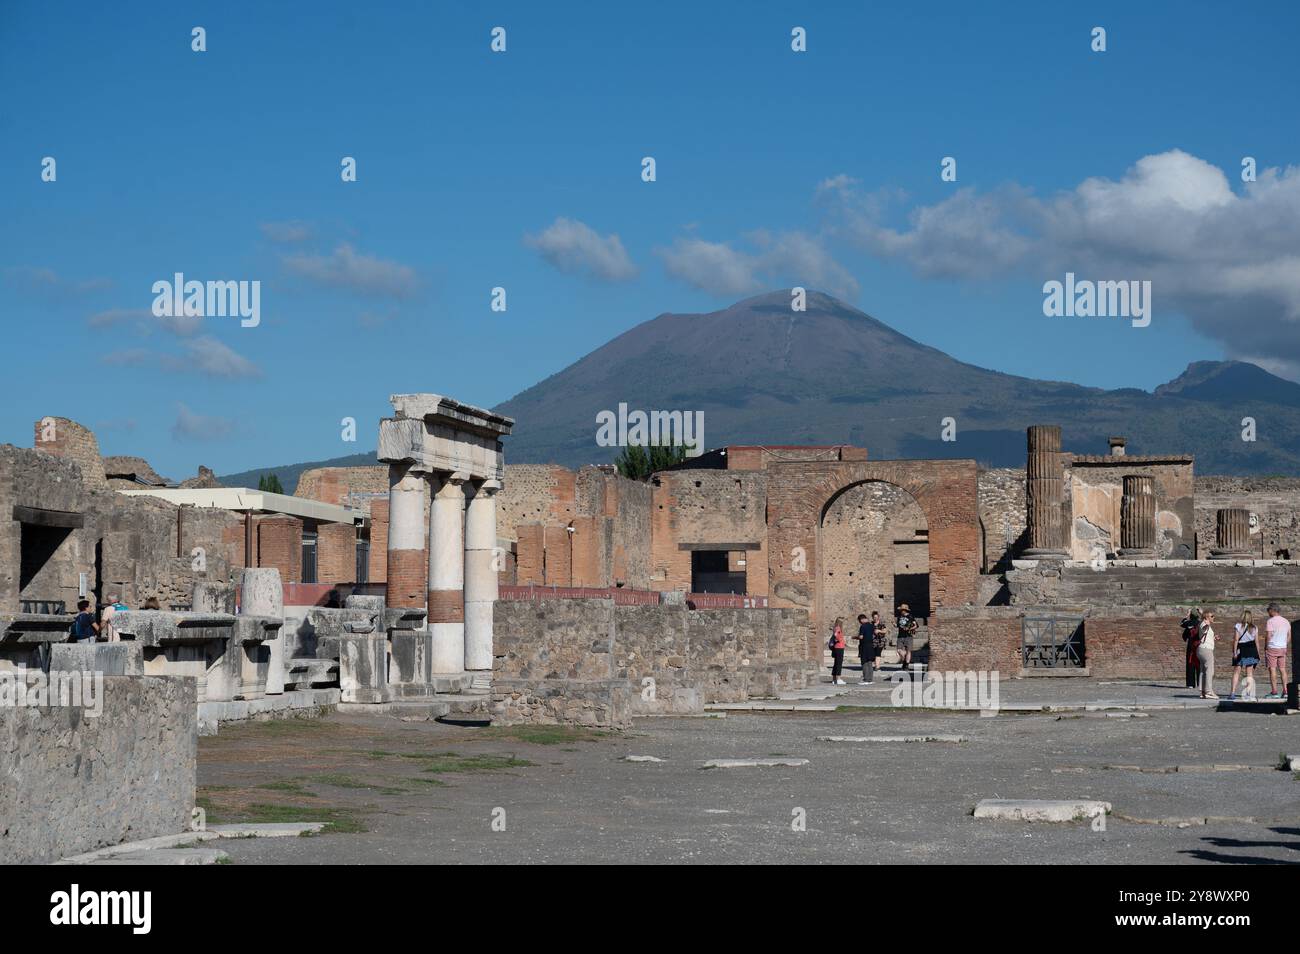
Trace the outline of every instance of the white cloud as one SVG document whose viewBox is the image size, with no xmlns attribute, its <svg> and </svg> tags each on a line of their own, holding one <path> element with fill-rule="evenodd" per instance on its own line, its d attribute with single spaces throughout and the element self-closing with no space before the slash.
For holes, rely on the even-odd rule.
<svg viewBox="0 0 1300 954">
<path fill-rule="evenodd" d="M 540 234 L 525 236 L 525 243 L 539 252 L 546 261 L 565 272 L 582 273 L 607 281 L 625 281 L 636 277 L 637 269 L 630 259 L 617 233 L 602 237 L 593 229 L 581 221 L 559 217 Z"/>
<path fill-rule="evenodd" d="M 657 250 L 669 274 L 695 287 L 715 295 L 729 297 L 751 294 L 778 283 L 821 289 L 842 297 L 856 298 L 860 286 L 850 273 L 833 258 L 820 239 L 798 231 L 775 234 L 759 231 L 747 236 L 755 251 L 741 251 L 725 243 L 718 243 L 696 238 L 678 238 L 671 247 Z"/>
<path fill-rule="evenodd" d="M 112 280 L 107 278 L 98 278 L 83 280 L 68 279 L 60 275 L 51 268 L 26 265 L 7 267 L 3 271 L 4 281 L 9 285 L 24 293 L 58 299 L 63 299 L 83 296 L 106 290 L 113 286 Z"/>
<path fill-rule="evenodd" d="M 1040 284 L 1067 271 L 1096 280 L 1151 280 L 1156 321 L 1162 311 L 1185 314 L 1198 331 L 1221 342 L 1230 356 L 1271 361 L 1277 370 L 1300 367 L 1300 168 L 1267 169 L 1236 193 L 1224 171 L 1179 149 L 1143 157 L 1118 180 L 1095 177 L 1050 198 L 1039 198 L 1016 186 L 980 194 L 967 188 L 936 204 L 911 208 L 906 228 L 884 225 L 886 199 L 842 185 L 826 190 L 836 231 L 876 255 L 905 262 L 922 275 L 985 280 L 1015 274 Z"/>
<path fill-rule="evenodd" d="M 128 329 L 137 335 L 146 336 L 160 329 L 184 338 L 197 333 L 202 326 L 203 318 L 192 316 L 155 316 L 150 309 L 129 309 L 117 308 L 98 312 L 88 319 L 88 326 L 96 330 L 113 330 Z"/>
<path fill-rule="evenodd" d="M 340 243 L 330 255 L 301 254 L 285 257 L 283 261 L 290 272 L 322 286 L 343 288 L 361 295 L 396 298 L 407 298 L 414 294 L 419 284 L 416 272 L 407 265 L 357 253 L 350 244 Z"/>
<path fill-rule="evenodd" d="M 190 370 L 215 377 L 232 378 L 252 378 L 261 376 L 261 372 L 253 362 L 239 354 L 219 340 L 210 336 L 203 336 L 185 343 L 186 358 L 171 360 L 181 362 L 177 370 Z"/>
</svg>

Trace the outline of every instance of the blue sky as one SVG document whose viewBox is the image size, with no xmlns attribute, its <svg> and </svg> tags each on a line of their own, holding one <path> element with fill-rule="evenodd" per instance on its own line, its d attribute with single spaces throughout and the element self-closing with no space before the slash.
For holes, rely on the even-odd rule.
<svg viewBox="0 0 1300 954">
<path fill-rule="evenodd" d="M 1151 389 L 1203 358 L 1244 357 L 1297 377 L 1298 175 L 1294 42 L 1300 19 L 1293 4 L 1015 4 L 719 3 L 715 4 L 201 3 L 56 4 L 9 2 L 0 7 L 0 316 L 8 360 L 0 440 L 30 447 L 35 418 L 66 414 L 96 429 L 104 453 L 139 453 L 175 480 L 207 463 L 220 473 L 370 450 L 389 392 L 436 391 L 487 407 L 503 401 L 656 313 L 712 310 L 759 291 L 801 284 L 830 291 L 910 336 L 975 364 L 1028 376 Z M 260 280 L 261 325 L 211 317 L 181 334 L 150 316 L 153 283 L 180 271 L 197 280 Z M 1107 279 L 1153 279 L 1153 324 L 1045 318 L 1042 284 L 1069 269 Z M 1242 156 L 1255 157 L 1263 186 L 1252 195 L 1239 178 Z M 357 158 L 357 182 L 340 181 L 341 157 Z M 489 310 L 492 287 L 507 288 L 508 311 Z M 340 440 L 342 417 L 359 421 L 355 445 Z M 939 180 L 942 157 L 957 159 L 957 182 Z M 792 27 L 807 29 L 807 53 L 791 51 Z M 656 158 L 657 182 L 641 181 L 641 157 Z M 494 26 L 506 28 L 506 53 L 489 50 Z M 206 28 L 207 52 L 191 51 L 192 27 Z M 1107 29 L 1105 53 L 1090 50 L 1092 27 Z M 40 179 L 45 156 L 57 160 L 57 181 Z"/>
</svg>

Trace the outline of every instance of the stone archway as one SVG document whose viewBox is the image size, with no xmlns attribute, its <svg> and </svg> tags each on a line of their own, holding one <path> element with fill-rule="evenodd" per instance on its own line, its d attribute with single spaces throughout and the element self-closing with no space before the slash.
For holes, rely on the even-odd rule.
<svg viewBox="0 0 1300 954">
<path fill-rule="evenodd" d="M 768 466 L 767 518 L 769 555 L 769 593 L 773 606 L 802 607 L 810 613 L 808 658 L 820 658 L 821 628 L 818 582 L 821 574 L 820 524 L 827 507 L 847 488 L 873 480 L 895 485 L 911 496 L 923 513 L 928 530 L 930 585 L 930 605 L 925 612 L 928 617 L 936 607 L 975 603 L 981 562 L 976 461 L 972 460 L 894 461 L 794 461 L 773 463 Z"/>
<path fill-rule="evenodd" d="M 842 616 L 855 630 L 857 614 L 878 611 L 883 619 L 890 622 L 899 603 L 906 602 L 922 617 L 929 613 L 928 528 L 923 510 L 912 496 L 895 484 L 873 480 L 847 486 L 828 502 L 821 516 L 818 542 L 819 570 L 817 597 L 818 617 L 828 621 Z"/>
</svg>

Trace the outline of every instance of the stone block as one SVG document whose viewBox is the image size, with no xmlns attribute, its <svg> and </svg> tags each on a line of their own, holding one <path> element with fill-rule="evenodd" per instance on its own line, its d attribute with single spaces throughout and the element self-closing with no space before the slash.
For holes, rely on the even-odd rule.
<svg viewBox="0 0 1300 954">
<path fill-rule="evenodd" d="M 107 676 L 144 676 L 143 648 L 135 642 L 118 642 L 110 643 L 64 643 L 51 645 L 49 671 L 101 672 Z"/>
<path fill-rule="evenodd" d="M 345 634 L 338 637 L 339 657 L 339 677 L 342 703 L 377 703 L 391 701 L 392 696 L 387 677 L 387 640 L 381 633 L 367 634 Z"/>
</svg>

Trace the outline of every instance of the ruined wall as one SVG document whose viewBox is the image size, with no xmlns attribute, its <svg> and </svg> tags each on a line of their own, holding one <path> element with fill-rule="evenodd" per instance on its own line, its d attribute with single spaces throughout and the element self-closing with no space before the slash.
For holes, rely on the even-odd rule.
<svg viewBox="0 0 1300 954">
<path fill-rule="evenodd" d="M 1195 528 L 1198 557 L 1207 557 L 1216 544 L 1216 515 L 1219 508 L 1244 508 L 1252 512 L 1251 533 L 1252 556 L 1261 559 L 1300 559 L 1300 477 L 1240 477 L 1204 476 L 1195 478 L 1196 498 Z"/>
<path fill-rule="evenodd" d="M 1026 475 L 1023 467 L 980 470 L 978 477 L 979 509 L 983 540 L 983 573 L 1004 572 L 1024 549 L 1027 522 Z"/>
<path fill-rule="evenodd" d="M 303 471 L 292 495 L 337 505 L 352 506 L 369 512 L 369 503 L 375 494 L 386 498 L 389 488 L 388 464 L 366 466 L 313 468 Z"/>
<path fill-rule="evenodd" d="M 96 437 L 93 432 L 74 421 L 62 417 L 48 416 L 34 422 L 34 448 L 50 455 L 72 461 L 77 464 L 87 488 L 99 488 L 107 486 L 106 474 Z"/>
<path fill-rule="evenodd" d="M 892 484 L 869 482 L 852 487 L 835 499 L 828 509 L 822 523 L 820 544 L 823 570 L 822 595 L 826 630 L 834 618 L 843 617 L 847 627 L 856 630 L 856 615 L 878 611 L 885 620 L 893 618 L 898 601 L 895 592 L 896 578 L 904 585 L 904 601 L 917 600 L 908 584 L 917 576 L 929 576 L 927 532 L 924 513 L 912 497 Z"/>
<path fill-rule="evenodd" d="M 1133 456 L 1098 456 L 1090 457 L 1066 455 L 1065 480 L 1071 503 L 1069 526 L 1072 559 L 1087 561 L 1098 547 L 1112 557 L 1119 547 L 1122 479 L 1125 475 L 1152 476 L 1156 500 L 1156 531 L 1157 557 L 1164 559 L 1192 559 L 1195 554 L 1195 515 L 1192 458 L 1137 457 Z"/>
<path fill-rule="evenodd" d="M 236 559 L 242 557 L 242 545 L 234 544 L 243 519 L 226 511 L 178 506 L 151 497 L 125 497 L 104 486 L 86 486 L 76 461 L 0 444 L 0 613 L 17 612 L 21 598 L 64 602 L 68 610 L 75 608 L 81 573 L 86 573 L 92 597 L 104 599 L 116 592 L 128 605 L 139 606 L 148 596 L 156 596 L 164 607 L 188 604 L 195 580 L 230 582 Z M 58 535 L 11 519 L 14 506 L 82 514 L 85 526 Z M 40 549 L 40 568 L 22 585 L 24 534 L 31 552 Z"/>
<path fill-rule="evenodd" d="M 689 590 L 691 583 L 691 554 L 679 544 L 729 544 L 758 543 L 763 551 L 767 545 L 766 507 L 768 476 L 764 471 L 687 470 L 662 472 L 652 479 L 651 501 L 652 515 L 651 587 L 660 590 Z M 766 588 L 759 591 L 749 590 L 756 595 L 766 595 Z"/>
<path fill-rule="evenodd" d="M 555 465 L 511 465 L 507 464 L 502 489 L 497 495 L 497 534 L 501 539 L 518 540 L 517 528 L 519 524 L 534 523 L 567 525 L 577 511 L 575 501 L 577 475 L 566 468 Z"/>
<path fill-rule="evenodd" d="M 195 795 L 198 705 L 195 679 L 173 677 L 105 676 L 102 713 L 96 717 L 77 707 L 0 707 L 0 864 L 38 864 L 128 841 L 188 831 Z"/>
<path fill-rule="evenodd" d="M 757 609 L 691 610 L 683 605 L 616 605 L 610 598 L 497 602 L 494 613 L 496 661 L 493 676 L 493 720 L 499 724 L 560 723 L 624 727 L 633 714 L 698 712 L 706 702 L 740 700 L 806 686 L 817 669 L 801 658 L 807 623 L 802 611 Z"/>
</svg>

